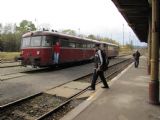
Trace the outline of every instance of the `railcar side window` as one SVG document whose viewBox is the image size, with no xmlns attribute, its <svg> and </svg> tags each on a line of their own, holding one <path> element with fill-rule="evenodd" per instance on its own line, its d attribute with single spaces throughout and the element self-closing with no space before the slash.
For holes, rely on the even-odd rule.
<svg viewBox="0 0 160 120">
<path fill-rule="evenodd" d="M 54 36 L 46 36 L 46 41 L 50 41 L 51 46 L 52 45 L 55 45 L 58 40 L 58 38 Z"/>
<path fill-rule="evenodd" d="M 91 48 L 91 44 L 88 43 L 87 46 L 87 48 Z"/>
<path fill-rule="evenodd" d="M 93 44 L 95 43 L 92 43 L 92 47 L 93 49 L 95 45 Z"/>
<path fill-rule="evenodd" d="M 83 48 L 83 44 L 79 43 L 76 43 L 76 48 Z"/>
<path fill-rule="evenodd" d="M 22 41 L 22 46 L 21 47 L 23 48 L 31 46 L 30 45 L 30 37 L 25 37 L 27 38 L 23 38 Z"/>
<path fill-rule="evenodd" d="M 36 37 L 31 37 L 31 45 L 32 47 L 36 47 L 41 46 L 41 36 L 34 36 Z"/>
<path fill-rule="evenodd" d="M 114 50 L 114 47 L 112 46 L 108 46 L 108 50 Z"/>
<path fill-rule="evenodd" d="M 86 44 L 83 44 L 83 48 L 86 48 Z"/>
<path fill-rule="evenodd" d="M 58 42 L 58 38 L 56 37 L 50 37 L 47 39 L 51 39 L 52 43 L 53 46 L 54 44 L 55 46 L 56 42 Z"/>
<path fill-rule="evenodd" d="M 64 47 L 69 47 L 69 43 L 68 40 L 61 40 L 61 46 Z"/>
<path fill-rule="evenodd" d="M 75 48 L 76 46 L 77 45 L 73 42 L 69 42 L 69 47 Z"/>
<path fill-rule="evenodd" d="M 42 46 L 46 47 L 50 47 L 51 45 L 51 39 L 47 39 L 50 37 L 42 36 Z"/>
</svg>

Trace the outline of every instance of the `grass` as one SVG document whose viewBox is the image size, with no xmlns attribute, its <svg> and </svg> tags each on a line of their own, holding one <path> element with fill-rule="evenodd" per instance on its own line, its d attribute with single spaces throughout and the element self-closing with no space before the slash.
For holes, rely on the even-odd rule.
<svg viewBox="0 0 160 120">
<path fill-rule="evenodd" d="M 9 61 L 14 61 L 15 59 L 16 56 L 17 58 L 20 54 L 20 52 L 0 52 L 0 60 Z"/>
</svg>

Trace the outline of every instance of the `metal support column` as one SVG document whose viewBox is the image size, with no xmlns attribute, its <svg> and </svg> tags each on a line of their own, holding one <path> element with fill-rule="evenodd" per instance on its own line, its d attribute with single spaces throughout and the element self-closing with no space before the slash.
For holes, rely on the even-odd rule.
<svg viewBox="0 0 160 120">
<path fill-rule="evenodd" d="M 151 54 L 151 81 L 149 83 L 149 103 L 154 104 L 159 104 L 159 10 L 158 12 L 159 8 L 159 0 L 152 0 L 152 45 L 151 49 L 152 47 Z"/>
<path fill-rule="evenodd" d="M 151 16 L 151 12 L 149 15 L 149 24 L 148 37 L 148 75 L 152 74 L 151 73 L 151 61 L 150 63 L 151 59 L 151 34 L 152 36 L 151 32 L 152 34 L 151 27 L 152 29 Z"/>
</svg>

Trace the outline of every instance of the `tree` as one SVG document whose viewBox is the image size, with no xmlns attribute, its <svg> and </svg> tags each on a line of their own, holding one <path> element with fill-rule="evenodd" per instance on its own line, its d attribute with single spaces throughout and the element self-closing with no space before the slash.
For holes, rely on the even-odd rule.
<svg viewBox="0 0 160 120">
<path fill-rule="evenodd" d="M 12 24 L 6 24 L 3 28 L 3 33 L 6 34 L 13 32 L 12 31 L 12 26 L 13 28 Z"/>
<path fill-rule="evenodd" d="M 1 23 L 0 24 L 0 35 L 2 33 L 2 29 L 3 27 Z"/>
<path fill-rule="evenodd" d="M 87 36 L 87 38 L 96 40 L 96 36 L 92 34 L 91 34 Z"/>
<path fill-rule="evenodd" d="M 64 30 L 62 30 L 62 33 L 70 35 L 76 36 L 77 34 L 74 30 L 68 29 Z"/>
<path fill-rule="evenodd" d="M 33 31 L 37 29 L 36 28 L 34 24 L 30 21 L 26 20 L 22 20 L 20 23 L 19 28 L 17 25 L 16 29 L 17 31 L 23 34 L 29 31 Z"/>
<path fill-rule="evenodd" d="M 44 24 L 41 24 L 37 27 L 39 31 L 40 30 L 48 30 L 48 32 L 51 28 L 51 25 L 46 23 L 42 23 Z"/>
</svg>

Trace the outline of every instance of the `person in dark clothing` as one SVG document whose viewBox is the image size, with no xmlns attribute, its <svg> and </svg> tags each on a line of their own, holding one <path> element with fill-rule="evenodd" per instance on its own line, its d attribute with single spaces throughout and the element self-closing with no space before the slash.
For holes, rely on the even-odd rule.
<svg viewBox="0 0 160 120">
<path fill-rule="evenodd" d="M 1 46 L 0 48 L 0 52 L 3 52 L 3 48 Z"/>
<path fill-rule="evenodd" d="M 138 68 L 139 62 L 140 54 L 138 50 L 137 49 L 135 53 L 133 53 L 133 54 L 135 66 L 135 68 Z"/>
<path fill-rule="evenodd" d="M 100 76 L 101 80 L 102 81 L 104 86 L 101 88 L 109 88 L 109 87 L 104 76 L 104 71 L 102 69 L 103 62 L 102 55 L 102 50 L 100 48 L 100 44 L 96 44 L 95 46 L 96 52 L 94 58 L 94 66 L 95 64 L 93 76 L 91 84 L 91 90 L 95 90 L 95 87 L 98 76 Z"/>
</svg>

